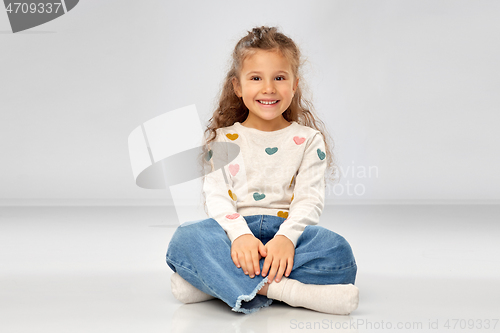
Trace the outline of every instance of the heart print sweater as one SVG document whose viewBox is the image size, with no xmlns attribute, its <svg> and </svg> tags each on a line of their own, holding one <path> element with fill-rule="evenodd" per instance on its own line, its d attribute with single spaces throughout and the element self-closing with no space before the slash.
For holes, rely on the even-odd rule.
<svg viewBox="0 0 500 333">
<path fill-rule="evenodd" d="M 211 160 L 211 172 L 206 175 L 203 185 L 209 217 L 217 221 L 224 230 L 232 243 L 238 237 L 244 234 L 252 234 L 243 216 L 258 215 L 271 215 L 286 218 L 275 235 L 284 235 L 296 245 L 298 239 L 307 225 L 317 225 L 324 206 L 325 190 L 325 172 L 327 165 L 325 145 L 321 132 L 293 121 L 289 126 L 279 130 L 268 132 L 244 126 L 237 121 L 231 126 L 217 129 L 216 142 L 230 142 L 239 146 L 239 153 L 232 161 L 216 169 L 213 162 L 218 156 L 211 155 L 211 150 L 206 158 Z"/>
</svg>

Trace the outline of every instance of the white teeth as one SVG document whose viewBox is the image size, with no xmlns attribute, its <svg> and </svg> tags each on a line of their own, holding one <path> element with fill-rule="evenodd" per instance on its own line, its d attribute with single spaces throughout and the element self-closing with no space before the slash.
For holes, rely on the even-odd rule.
<svg viewBox="0 0 500 333">
<path fill-rule="evenodd" d="M 267 105 L 273 104 L 277 103 L 277 100 L 271 102 L 263 101 L 258 101 L 261 103 Z"/>
</svg>

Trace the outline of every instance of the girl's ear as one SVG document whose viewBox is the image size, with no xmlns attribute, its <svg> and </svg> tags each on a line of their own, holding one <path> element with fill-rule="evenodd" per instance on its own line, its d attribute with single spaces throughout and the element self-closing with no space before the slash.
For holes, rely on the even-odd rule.
<svg viewBox="0 0 500 333">
<path fill-rule="evenodd" d="M 293 91 L 294 95 L 298 86 L 299 80 L 299 78 L 297 78 L 294 85 Z"/>
<path fill-rule="evenodd" d="M 242 97 L 240 84 L 239 83 L 237 78 L 233 78 L 232 81 L 234 91 L 237 96 L 238 97 Z"/>
</svg>

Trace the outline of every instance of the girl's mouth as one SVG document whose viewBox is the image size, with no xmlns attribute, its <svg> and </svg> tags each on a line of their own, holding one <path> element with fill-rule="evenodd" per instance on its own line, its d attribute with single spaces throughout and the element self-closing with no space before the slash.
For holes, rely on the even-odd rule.
<svg viewBox="0 0 500 333">
<path fill-rule="evenodd" d="M 269 101 L 258 100 L 259 103 L 263 105 L 272 105 L 277 103 L 278 101 L 279 103 L 279 100 Z"/>
</svg>

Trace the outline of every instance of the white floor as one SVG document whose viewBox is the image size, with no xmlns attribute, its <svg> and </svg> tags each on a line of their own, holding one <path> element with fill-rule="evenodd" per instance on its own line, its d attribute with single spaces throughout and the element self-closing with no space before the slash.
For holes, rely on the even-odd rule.
<svg viewBox="0 0 500 333">
<path fill-rule="evenodd" d="M 360 306 L 349 316 L 333 316 L 278 303 L 249 315 L 233 312 L 220 300 L 185 305 L 177 301 L 170 292 L 170 276 L 172 272 L 165 262 L 166 248 L 176 226 L 171 223 L 174 212 L 170 207 L 0 207 L 0 332 L 192 332 L 384 332 L 392 329 L 397 332 L 500 332 L 500 206 L 489 205 L 463 206 L 364 206 L 347 205 L 326 207 L 320 224 L 342 235 L 351 243 L 358 266 L 357 286 L 360 290 Z"/>
</svg>

